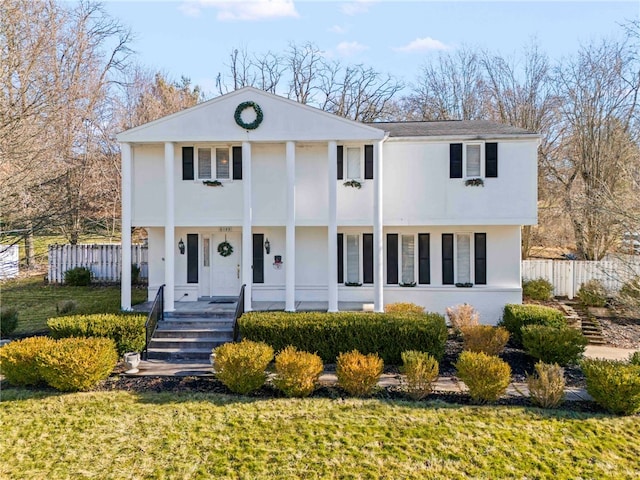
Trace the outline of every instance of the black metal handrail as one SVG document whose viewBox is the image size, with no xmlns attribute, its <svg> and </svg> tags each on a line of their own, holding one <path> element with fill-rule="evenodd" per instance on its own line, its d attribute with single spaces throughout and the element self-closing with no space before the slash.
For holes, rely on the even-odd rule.
<svg viewBox="0 0 640 480">
<path fill-rule="evenodd" d="M 234 315 L 233 334 L 233 341 L 237 343 L 239 336 L 239 332 L 238 319 L 244 314 L 245 292 L 245 283 L 241 287 L 236 308 Z"/>
<path fill-rule="evenodd" d="M 145 346 L 142 353 L 142 358 L 146 360 L 148 356 L 148 347 L 155 332 L 159 321 L 164 320 L 164 289 L 165 285 L 163 283 L 160 287 L 152 304 L 152 306 L 145 324 Z"/>
</svg>

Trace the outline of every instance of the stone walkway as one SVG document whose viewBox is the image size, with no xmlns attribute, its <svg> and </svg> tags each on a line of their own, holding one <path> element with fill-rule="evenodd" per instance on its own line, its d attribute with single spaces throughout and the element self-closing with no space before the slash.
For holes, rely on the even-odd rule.
<svg viewBox="0 0 640 480">
<path fill-rule="evenodd" d="M 138 367 L 140 371 L 134 376 L 213 376 L 210 363 L 181 363 L 177 362 L 171 363 L 160 361 L 151 360 L 149 361 L 142 361 Z M 586 348 L 585 356 L 589 358 L 601 358 L 617 360 L 626 360 L 634 350 L 602 346 L 590 346 Z M 434 386 L 434 391 L 460 393 L 466 391 L 466 386 L 455 377 L 439 377 Z M 528 385 L 523 382 L 512 382 L 506 391 L 506 396 L 515 397 L 529 397 Z M 567 401 L 592 400 L 585 389 L 577 387 L 567 387 L 565 392 Z M 377 384 L 381 387 L 396 387 L 402 384 L 402 374 L 383 374 Z M 320 384 L 331 385 L 338 381 L 334 372 L 324 372 L 320 378 Z"/>
</svg>

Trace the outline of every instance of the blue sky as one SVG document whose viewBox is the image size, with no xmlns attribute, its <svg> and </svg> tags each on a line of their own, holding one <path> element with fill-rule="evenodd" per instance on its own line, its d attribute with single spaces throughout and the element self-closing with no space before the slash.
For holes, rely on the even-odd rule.
<svg viewBox="0 0 640 480">
<path fill-rule="evenodd" d="M 132 29 L 136 36 L 133 46 L 141 63 L 155 70 L 163 71 L 175 80 L 183 75 L 212 92 L 219 72 L 226 73 L 229 55 L 232 49 L 246 47 L 248 52 L 285 51 L 289 43 L 313 42 L 330 57 L 345 63 L 361 63 L 409 82 L 414 80 L 421 65 L 440 51 L 451 51 L 463 45 L 477 46 L 508 55 L 515 54 L 533 39 L 553 58 L 561 58 L 577 50 L 581 42 L 604 37 L 621 37 L 620 23 L 640 17 L 640 0 L 598 2 L 594 1 L 496 1 L 492 2 L 424 1 L 395 2 L 362 0 L 351 2 L 328 1 L 258 0 L 246 2 L 210 0 L 160 1 L 130 1 L 106 0 L 106 10 Z"/>
</svg>

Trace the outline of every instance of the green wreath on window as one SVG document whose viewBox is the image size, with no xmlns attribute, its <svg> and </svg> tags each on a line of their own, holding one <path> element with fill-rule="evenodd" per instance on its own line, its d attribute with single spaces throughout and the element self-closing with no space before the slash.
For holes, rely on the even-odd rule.
<svg viewBox="0 0 640 480">
<path fill-rule="evenodd" d="M 261 107 L 256 103 L 252 101 L 246 101 L 239 104 L 235 111 L 234 118 L 236 123 L 241 127 L 248 130 L 252 130 L 257 128 L 261 124 L 263 120 L 263 113 Z M 256 114 L 256 118 L 253 122 L 249 123 L 244 122 L 242 118 L 242 112 L 248 108 L 252 108 Z"/>
<path fill-rule="evenodd" d="M 225 241 L 220 243 L 217 248 L 218 253 L 222 256 L 226 257 L 230 256 L 233 252 L 233 248 L 231 244 L 225 240 Z"/>
</svg>

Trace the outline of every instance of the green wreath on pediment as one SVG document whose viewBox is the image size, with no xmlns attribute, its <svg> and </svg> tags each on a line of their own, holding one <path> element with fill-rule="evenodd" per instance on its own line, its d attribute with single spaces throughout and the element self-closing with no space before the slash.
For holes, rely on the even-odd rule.
<svg viewBox="0 0 640 480">
<path fill-rule="evenodd" d="M 241 127 L 248 130 L 252 130 L 257 128 L 262 122 L 264 117 L 263 112 L 260 106 L 256 103 L 252 101 L 247 101 L 239 104 L 235 111 L 234 118 L 236 123 Z M 243 122 L 242 115 L 243 111 L 248 108 L 252 108 L 257 116 L 254 121 L 250 123 Z"/>
<path fill-rule="evenodd" d="M 225 240 L 218 245 L 217 250 L 220 255 L 224 257 L 226 257 L 230 256 L 233 252 L 233 247 L 230 243 Z"/>
</svg>

